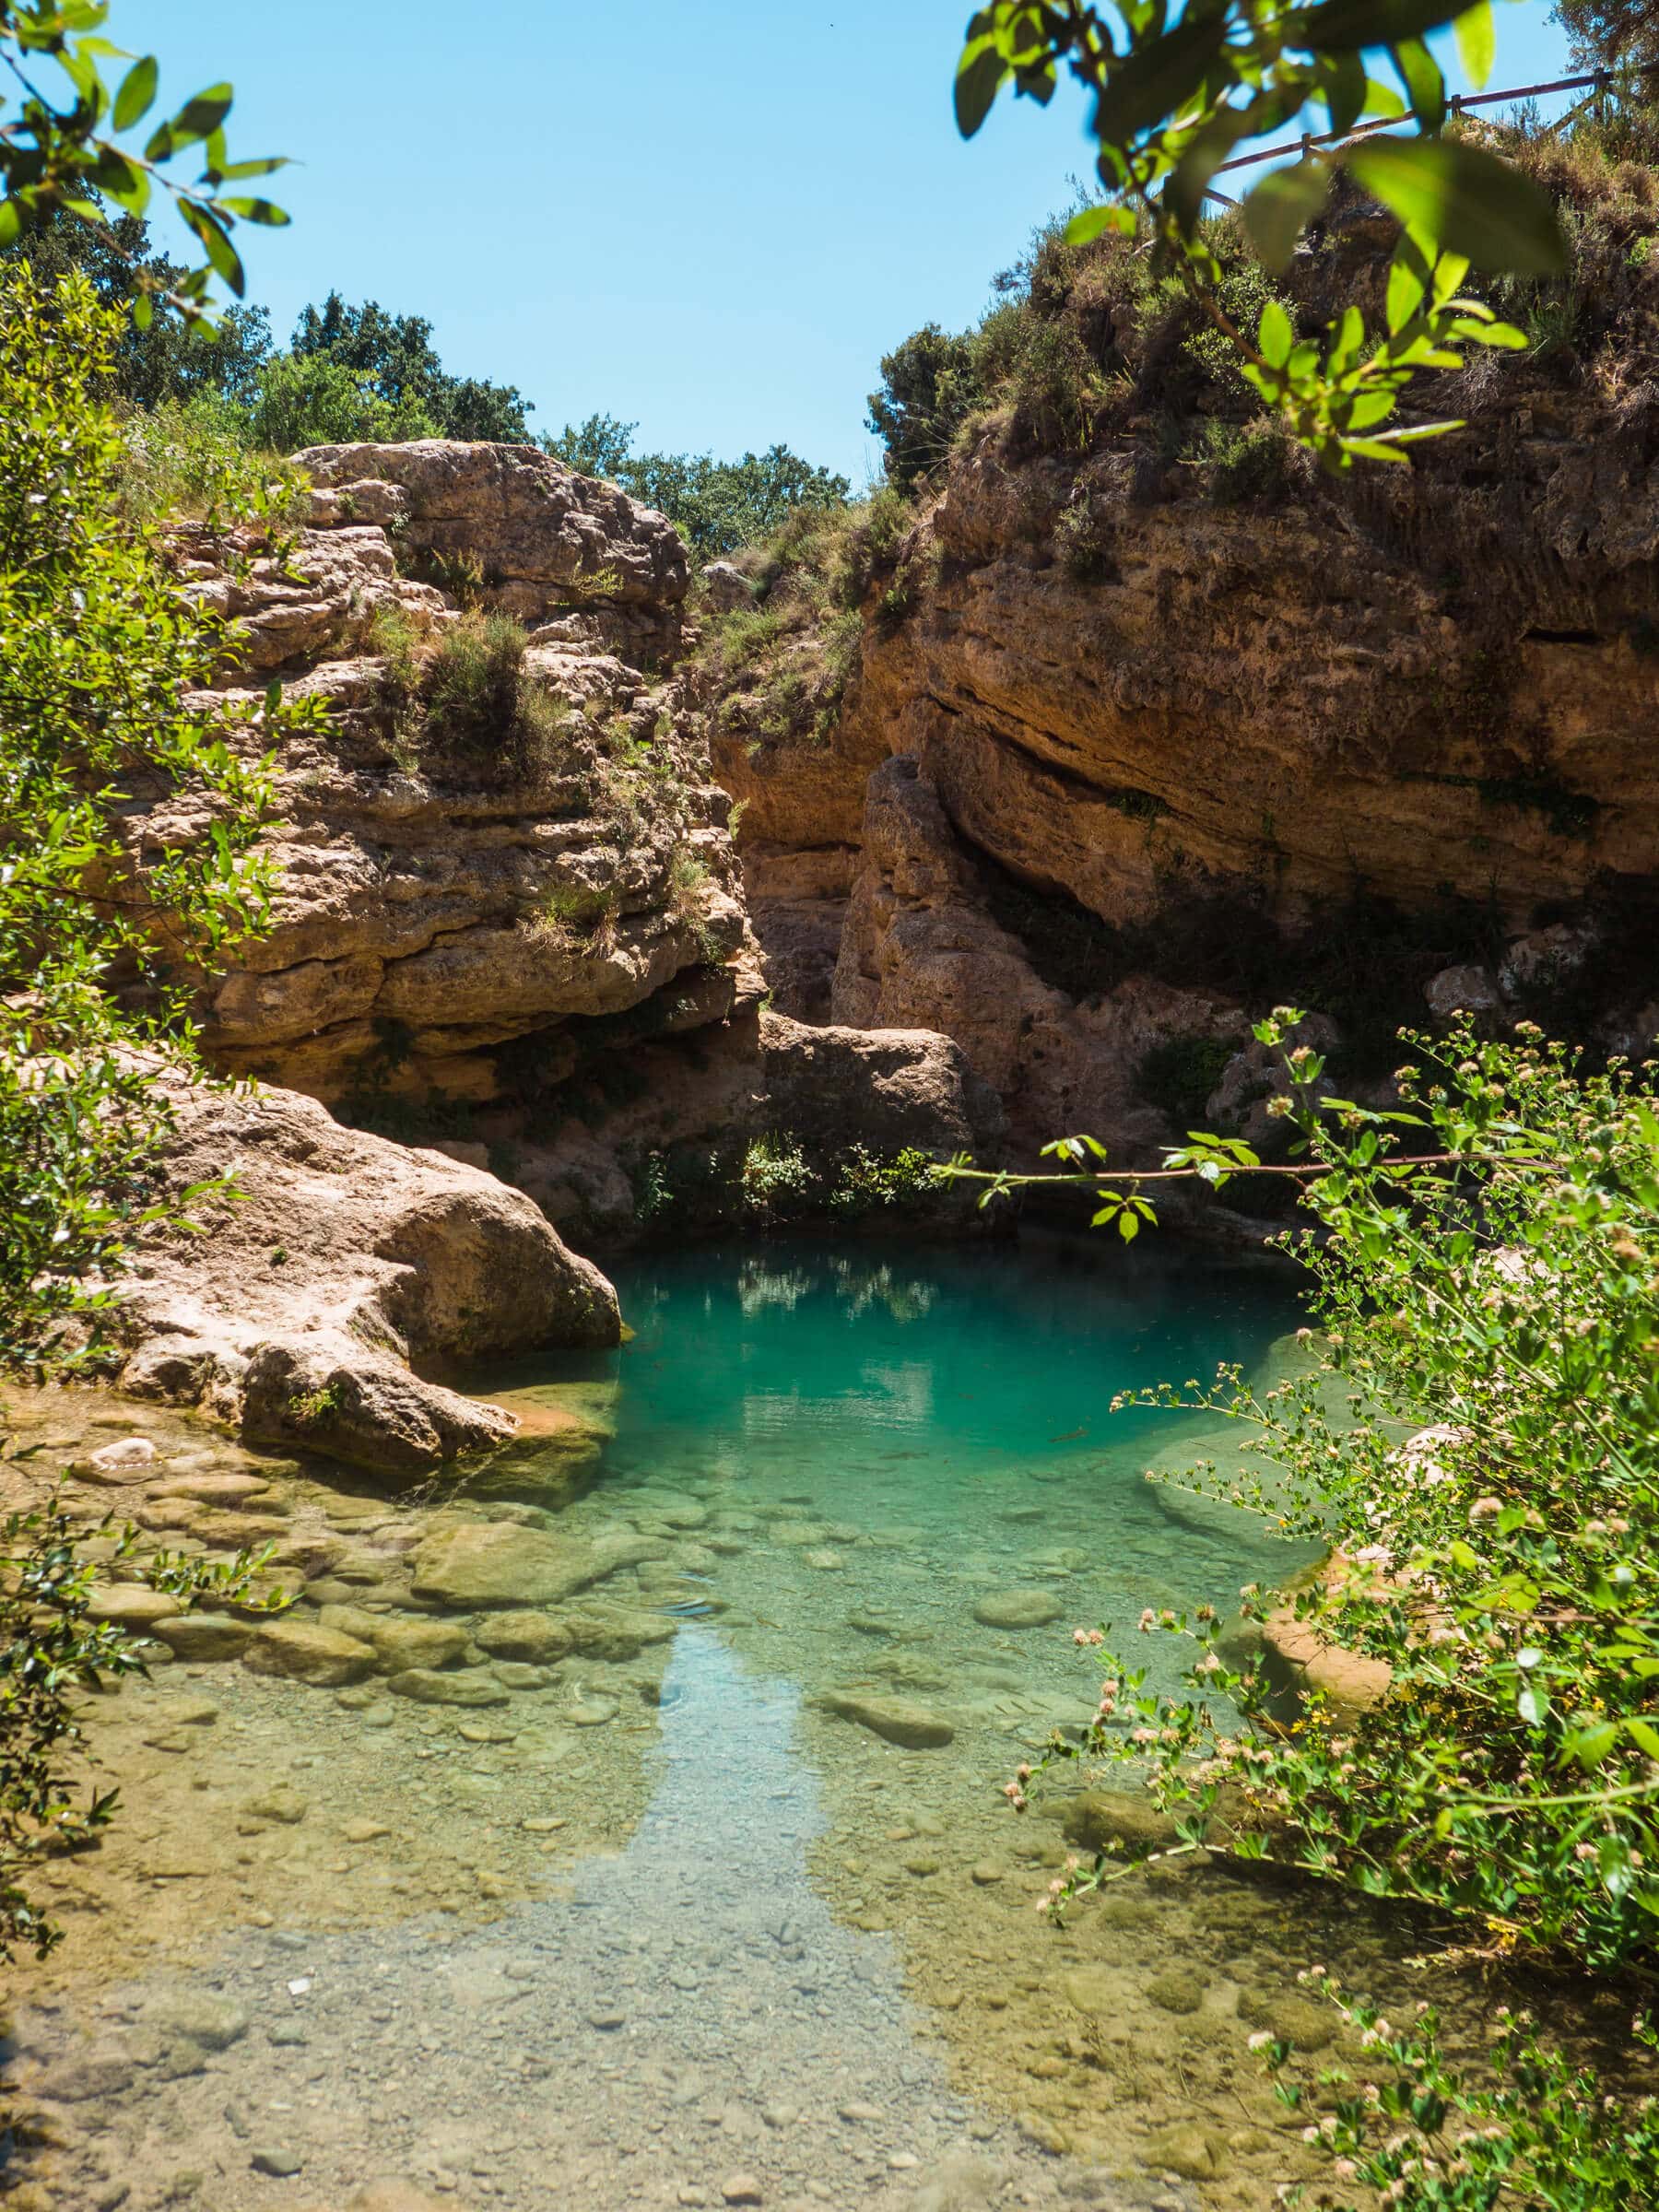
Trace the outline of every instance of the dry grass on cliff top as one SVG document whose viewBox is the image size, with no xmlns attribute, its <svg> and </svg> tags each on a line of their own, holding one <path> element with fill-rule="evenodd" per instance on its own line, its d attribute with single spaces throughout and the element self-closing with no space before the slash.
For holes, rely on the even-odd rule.
<svg viewBox="0 0 1659 2212">
<path fill-rule="evenodd" d="M 894 488 L 885 486 L 869 500 L 837 510 L 802 511 L 765 545 L 737 557 L 755 594 L 751 603 L 709 618 L 697 656 L 718 695 L 718 727 L 743 739 L 753 756 L 763 747 L 827 743 L 858 665 L 865 614 L 889 619 L 888 595 L 914 590 L 900 578 L 904 541 L 914 520 L 914 510 Z"/>
<path fill-rule="evenodd" d="M 975 328 L 952 337 L 931 327 L 906 339 L 883 363 L 884 389 L 872 402 L 888 444 L 890 471 L 905 483 L 940 474 L 956 454 L 991 439 L 1009 464 L 1052 455 L 1077 461 L 1132 444 L 1160 464 L 1188 464 L 1218 502 L 1277 500 L 1312 478 L 1303 455 L 1266 418 L 1226 345 L 1197 312 L 1181 283 L 1143 245 L 1111 235 L 1074 247 L 1060 218 L 1035 233 L 1025 256 L 994 280 L 998 300 Z M 1413 413 L 1473 415 L 1540 380 L 1617 396 L 1659 374 L 1659 112 L 1625 108 L 1553 133 L 1534 114 L 1461 125 L 1536 180 L 1556 202 L 1572 254 L 1569 272 L 1555 279 L 1477 278 L 1477 289 L 1527 334 L 1529 347 L 1520 355 L 1483 354 L 1462 374 L 1413 388 Z M 1394 224 L 1352 187 L 1339 184 L 1323 220 L 1279 278 L 1262 270 L 1235 216 L 1207 221 L 1204 231 L 1223 269 L 1220 302 L 1241 327 L 1253 331 L 1269 299 L 1279 299 L 1304 336 L 1312 336 L 1350 299 L 1378 320 Z M 1061 547 L 1087 572 L 1090 548 Z"/>
</svg>

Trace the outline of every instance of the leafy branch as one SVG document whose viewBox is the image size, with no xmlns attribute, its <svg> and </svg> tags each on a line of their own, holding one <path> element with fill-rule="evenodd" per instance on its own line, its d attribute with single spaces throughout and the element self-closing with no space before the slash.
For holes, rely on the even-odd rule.
<svg viewBox="0 0 1659 2212">
<path fill-rule="evenodd" d="M 1192 0 L 1172 22 L 1166 0 L 1116 0 L 1113 24 L 1085 0 L 996 0 L 971 17 L 956 78 L 956 118 L 964 136 L 976 134 L 1004 86 L 1046 104 L 1063 66 L 1093 95 L 1098 175 L 1108 198 L 1074 217 L 1066 236 L 1080 244 L 1111 229 L 1135 236 L 1145 225 L 1199 309 L 1239 356 L 1241 372 L 1327 470 L 1340 473 L 1359 459 L 1404 462 L 1409 444 L 1462 427 L 1454 420 L 1402 426 L 1390 421 L 1415 374 L 1462 368 L 1466 346 L 1521 349 L 1525 336 L 1459 289 L 1472 265 L 1531 275 L 1559 272 L 1566 252 L 1552 207 L 1539 189 L 1484 148 L 1439 135 L 1449 115 L 1444 76 L 1425 38 L 1450 23 L 1468 75 L 1484 84 L 1496 52 L 1492 0 Z M 1321 217 L 1343 171 L 1400 220 L 1401 231 L 1389 271 L 1382 330 L 1374 333 L 1351 303 L 1315 338 L 1299 338 L 1282 305 L 1269 301 L 1253 338 L 1221 307 L 1222 269 L 1200 219 L 1212 178 L 1241 144 L 1283 128 L 1312 105 L 1324 108 L 1332 144 L 1305 143 L 1300 162 L 1267 173 L 1242 202 L 1241 221 L 1265 266 L 1285 268 L 1303 230 Z M 1402 89 L 1370 76 L 1366 55 L 1385 52 Z M 1418 135 L 1375 134 L 1374 125 L 1410 119 Z"/>
<path fill-rule="evenodd" d="M 290 219 L 282 208 L 263 196 L 224 190 L 272 173 L 287 164 L 281 157 L 231 160 L 224 131 L 234 92 L 228 82 L 207 87 L 152 127 L 141 145 L 121 143 L 150 116 L 158 97 L 159 71 L 154 55 L 135 57 L 101 35 L 110 13 L 109 0 L 0 0 L 0 59 L 15 87 L 13 111 L 0 110 L 0 250 L 62 208 L 87 223 L 133 273 L 133 319 L 142 330 L 160 304 L 196 324 L 211 325 L 210 287 L 216 276 L 240 299 L 245 291 L 245 273 L 231 234 L 238 221 L 281 227 Z M 165 282 L 125 249 L 105 219 L 109 206 L 143 218 L 157 188 L 170 198 L 206 254 L 202 265 Z M 168 172 L 167 164 L 200 147 L 202 173 L 189 183 Z M 35 74 L 42 62 L 53 66 L 65 82 L 53 92 Z M 112 61 L 128 64 L 117 79 L 104 73 Z"/>
</svg>

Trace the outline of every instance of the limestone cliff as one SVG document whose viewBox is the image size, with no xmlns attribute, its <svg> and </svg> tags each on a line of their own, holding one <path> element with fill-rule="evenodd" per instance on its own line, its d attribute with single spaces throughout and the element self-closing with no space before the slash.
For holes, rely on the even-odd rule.
<svg viewBox="0 0 1659 2212">
<path fill-rule="evenodd" d="M 745 806 L 739 835 L 753 915 L 781 1005 L 856 1025 L 920 1024 L 953 1035 L 1005 1099 L 1022 1146 L 1084 1126 L 1135 1146 L 1203 1112 L 1256 1010 L 1287 996 L 1324 1008 L 1346 1032 L 1383 1030 L 1454 1000 L 1479 1009 L 1562 1012 L 1611 1049 L 1651 1041 L 1656 1011 L 1651 917 L 1659 911 L 1659 673 L 1653 610 L 1659 559 L 1659 406 L 1649 384 L 1618 397 L 1529 364 L 1453 394 L 1469 427 L 1417 451 L 1414 465 L 1326 483 L 1291 466 L 1265 496 L 1218 504 L 1215 469 L 1168 456 L 1150 414 L 1100 430 L 1087 458 L 1030 452 L 1003 416 L 969 439 L 865 588 L 856 665 L 829 721 L 767 735 L 752 675 L 738 672 L 713 711 L 716 772 Z"/>
<path fill-rule="evenodd" d="M 358 1126 L 440 1149 L 519 1186 L 579 1242 L 616 1242 L 637 1230 L 641 1174 L 670 1175 L 685 1159 L 700 1185 L 730 1186 L 747 1143 L 795 1114 L 797 1048 L 785 1025 L 767 1021 L 727 815 L 687 688 L 687 553 L 663 516 L 528 448 L 426 441 L 312 449 L 297 457 L 311 485 L 308 511 L 290 536 L 224 544 L 204 526 L 180 533 L 182 571 L 237 627 L 237 657 L 224 688 L 256 697 L 274 677 L 321 710 L 308 735 L 288 739 L 275 759 L 276 816 L 265 842 L 276 867 L 274 926 L 201 985 L 204 1049 L 219 1070 L 310 1094 Z M 994 1137 L 1001 1112 L 941 1039 L 907 1046 L 919 1099 L 906 1140 L 944 1152 Z M 830 1038 L 820 1057 L 841 1107 L 809 1166 L 825 1167 L 864 1134 L 852 1092 L 864 1042 Z M 208 826 L 161 791 L 135 806 L 125 826 L 135 853 L 202 837 Z"/>
</svg>

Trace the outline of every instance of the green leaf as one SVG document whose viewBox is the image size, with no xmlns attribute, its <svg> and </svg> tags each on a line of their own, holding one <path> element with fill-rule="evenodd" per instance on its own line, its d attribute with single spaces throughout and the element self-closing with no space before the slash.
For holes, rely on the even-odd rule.
<svg viewBox="0 0 1659 2212">
<path fill-rule="evenodd" d="M 1241 203 L 1243 224 L 1262 261 L 1271 271 L 1282 270 L 1288 263 L 1300 232 L 1323 206 L 1328 193 L 1332 171 L 1321 161 L 1308 160 L 1269 172 Z"/>
<path fill-rule="evenodd" d="M 1551 204 L 1536 186 L 1499 158 L 1464 142 L 1382 135 L 1348 149 L 1343 159 L 1357 180 L 1405 222 L 1488 269 L 1530 274 L 1559 274 L 1566 265 L 1566 251 Z"/>
<path fill-rule="evenodd" d="M 1446 93 L 1443 75 L 1437 61 L 1419 39 L 1401 42 L 1391 50 L 1391 56 L 1406 88 L 1412 112 L 1424 132 L 1437 132 L 1444 123 L 1446 112 Z"/>
<path fill-rule="evenodd" d="M 1288 31 L 1287 43 L 1296 50 L 1328 54 L 1339 52 L 1392 47 L 1405 41 L 1416 40 L 1458 17 L 1467 0 L 1326 0 L 1326 4 L 1312 9 Z"/>
<path fill-rule="evenodd" d="M 1588 1771 L 1600 1764 L 1618 1736 L 1618 1724 L 1607 1722 L 1579 1733 L 1572 1743 L 1572 1754 L 1581 1766 Z"/>
<path fill-rule="evenodd" d="M 1171 30 L 1135 51 L 1112 74 L 1097 105 L 1093 124 L 1094 135 L 1104 144 L 1126 146 L 1140 129 L 1175 114 L 1201 84 L 1220 49 L 1227 26 L 1226 15 L 1197 16 L 1188 12 Z"/>
<path fill-rule="evenodd" d="M 206 88 L 191 99 L 168 125 L 174 148 L 207 137 L 219 127 L 233 103 L 233 88 L 227 82 Z"/>
<path fill-rule="evenodd" d="M 1322 73 L 1322 94 L 1327 110 L 1330 131 L 1337 135 L 1346 135 L 1366 110 L 1367 74 L 1358 53 L 1349 51 L 1327 60 Z"/>
<path fill-rule="evenodd" d="M 1065 235 L 1067 244 L 1083 245 L 1109 230 L 1131 236 L 1137 226 L 1134 210 L 1121 205 L 1112 204 L 1093 206 L 1081 210 L 1070 218 Z"/>
<path fill-rule="evenodd" d="M 1604 1887 L 1611 1897 L 1620 1899 L 1629 1894 L 1634 1885 L 1635 1876 L 1629 1845 L 1621 1836 L 1609 1833 L 1601 1839 L 1597 1853 L 1598 1870 Z"/>
<path fill-rule="evenodd" d="M 1257 338 L 1258 350 L 1273 368 L 1282 369 L 1288 359 L 1294 343 L 1294 332 L 1287 311 L 1277 300 L 1270 300 L 1262 310 Z"/>
<path fill-rule="evenodd" d="M 118 131 L 124 131 L 134 126 L 153 104 L 159 79 L 159 65 L 154 56 L 144 56 L 124 76 L 117 91 L 112 107 L 112 125 Z"/>
<path fill-rule="evenodd" d="M 1476 90 L 1483 88 L 1488 81 L 1495 58 L 1496 34 L 1492 9 L 1488 0 L 1477 0 L 1477 4 L 1454 19 L 1453 29 L 1459 58 L 1465 75 Z"/>
<path fill-rule="evenodd" d="M 197 203 L 182 200 L 179 202 L 180 214 L 200 240 L 213 267 L 240 299 L 245 288 L 245 276 L 241 262 L 223 228 L 210 213 Z"/>
<path fill-rule="evenodd" d="M 953 87 L 955 113 L 959 132 L 965 139 L 973 136 L 982 125 L 1010 70 L 994 42 L 988 39 L 972 41 L 964 49 Z"/>
<path fill-rule="evenodd" d="M 1516 1710 L 1521 1719 L 1531 1726 L 1542 1726 L 1547 1720 L 1549 1710 L 1549 1700 L 1546 1693 L 1529 1684 L 1518 1696 Z"/>
<path fill-rule="evenodd" d="M 1628 1735 L 1651 1758 L 1659 1759 L 1659 1730 L 1647 1721 L 1636 1716 L 1629 1716 L 1624 1723 Z"/>
<path fill-rule="evenodd" d="M 285 227 L 291 219 L 286 210 L 264 198 L 233 197 L 218 199 L 215 204 L 219 209 L 240 218 L 268 227 Z"/>
<path fill-rule="evenodd" d="M 0 202 L 0 250 L 11 245 L 21 233 L 21 212 L 18 202 L 10 197 Z"/>
</svg>

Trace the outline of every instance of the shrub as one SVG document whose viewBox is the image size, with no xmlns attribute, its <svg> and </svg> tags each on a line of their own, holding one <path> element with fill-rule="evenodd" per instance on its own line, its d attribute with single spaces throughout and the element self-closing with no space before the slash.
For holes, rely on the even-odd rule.
<svg viewBox="0 0 1659 2212">
<path fill-rule="evenodd" d="M 524 665 L 527 641 L 522 626 L 509 617 L 473 610 L 444 629 L 425 657 L 415 664 L 412 635 L 405 619 L 390 614 L 377 618 L 376 638 L 388 657 L 382 692 L 394 724 L 394 743 L 411 743 L 422 762 L 445 761 L 476 773 L 495 764 L 514 780 L 534 781 L 551 770 L 572 715 L 568 703 L 547 692 Z"/>
<path fill-rule="evenodd" d="M 868 396 L 868 426 L 886 446 L 885 470 L 891 484 L 904 490 L 947 459 L 958 430 L 968 416 L 984 405 L 973 338 L 970 335 L 951 335 L 931 322 L 880 360 L 881 388 Z"/>
<path fill-rule="evenodd" d="M 1200 1474 L 1187 1483 L 1257 1508 L 1291 1539 L 1335 1546 L 1330 1568 L 1298 1590 L 1248 1593 L 1241 1624 L 1223 1632 L 1212 1614 L 1145 1616 L 1186 1652 L 1182 1692 L 1159 1696 L 1121 1653 L 1109 1656 L 1106 1691 L 1085 1755 L 1147 1763 L 1153 1793 L 1192 1842 L 1226 1806 L 1211 1847 L 1292 1865 L 1308 1877 L 1434 1905 L 1503 1947 L 1610 1972 L 1653 1961 L 1659 1949 L 1659 1402 L 1652 1373 L 1659 1318 L 1659 1124 L 1649 1070 L 1586 1077 L 1561 1047 L 1482 1041 L 1465 1028 L 1440 1043 L 1407 1038 L 1421 1060 L 1398 1071 L 1399 1107 L 1383 1113 L 1317 1096 L 1324 1063 L 1304 1047 L 1288 1055 L 1293 1094 L 1277 1103 L 1312 1153 L 1307 1203 L 1324 1231 L 1296 1241 L 1352 1416 L 1335 1415 L 1317 1372 L 1257 1395 L 1227 1370 L 1213 1389 L 1129 1393 L 1119 1404 L 1194 1405 L 1246 1424 L 1265 1472 L 1227 1486 Z M 1271 1673 L 1255 1654 L 1258 1622 L 1283 1607 L 1319 1641 L 1385 1665 L 1387 1692 L 1345 1709 L 1316 1694 L 1289 1730 Z M 1238 1148 L 1219 1142 L 1194 1152 L 1223 1182 Z M 1258 1028 L 1268 1043 L 1287 1036 L 1290 1012 Z M 1083 1887 L 1111 1876 L 1101 1860 Z"/>
<path fill-rule="evenodd" d="M 166 1217 L 156 1196 L 156 1166 L 171 1121 L 155 1059 L 194 1072 L 194 1036 L 179 971 L 211 964 L 265 923 L 271 872 L 256 850 L 273 795 L 259 759 L 288 732 L 315 731 L 324 718 L 321 700 L 235 703 L 209 695 L 233 648 L 227 624 L 176 576 L 159 534 L 122 511 L 133 450 L 100 396 L 110 386 L 120 317 L 97 307 L 82 276 L 43 288 L 17 264 L 0 268 L 0 1359 L 37 1364 L 92 1337 L 129 1242 Z M 125 794 L 138 788 L 171 790 L 183 817 L 214 823 L 213 840 L 135 850 Z M 273 505 L 256 484 L 226 500 L 221 518 L 260 526 Z M 113 971 L 124 982 L 120 1003 L 104 986 Z"/>
<path fill-rule="evenodd" d="M 122 515 L 134 524 L 160 525 L 183 520 L 201 520 L 216 527 L 257 503 L 271 524 L 281 526 L 300 521 L 306 512 L 308 487 L 303 474 L 274 452 L 261 451 L 252 441 L 246 410 L 218 392 L 206 391 L 185 399 L 168 401 L 147 412 L 134 410 L 122 419 L 125 454 L 119 472 L 119 498 Z"/>
<path fill-rule="evenodd" d="M 1488 2069 L 1476 2077 L 1448 2065 L 1441 2052 L 1440 2017 L 1425 2006 L 1406 2029 L 1397 2028 L 1321 1975 L 1312 1975 L 1361 2041 L 1370 2082 L 1358 2084 L 1345 2068 L 1324 2065 L 1314 2082 L 1289 2074 L 1290 2046 L 1270 2041 L 1266 2064 L 1288 2107 L 1319 2115 L 1302 2134 L 1324 2150 L 1345 2199 L 1356 2185 L 1395 2212 L 1450 2212 L 1450 2207 L 1548 2206 L 1550 2212 L 1622 2212 L 1659 2196 L 1659 2106 L 1651 2095 L 1620 2099 L 1592 2068 L 1571 2061 L 1542 2040 L 1530 2016 L 1500 2007 Z M 1643 2052 L 1659 2048 L 1652 2015 L 1635 2015 L 1631 2040 Z M 1317 2202 L 1336 2201 L 1323 2189 Z"/>
<path fill-rule="evenodd" d="M 1080 582 L 1099 582 L 1116 575 L 1115 535 L 1110 516 L 1099 511 L 1086 497 L 1075 497 L 1057 516 L 1054 527 L 1054 548 L 1068 574 Z"/>
<path fill-rule="evenodd" d="M 1277 505 L 1293 487 L 1310 480 L 1309 456 L 1277 419 L 1263 416 L 1241 426 L 1212 418 L 1205 421 L 1198 458 L 1207 465 L 1207 492 L 1214 505 L 1226 507 L 1259 502 Z"/>
<path fill-rule="evenodd" d="M 806 1200 L 817 1180 L 796 1139 L 783 1135 L 765 1135 L 751 1141 L 744 1154 L 738 1178 L 741 1203 L 747 1213 L 761 1216 L 790 1209 Z"/>
<path fill-rule="evenodd" d="M 353 368 L 324 352 L 275 356 L 265 367 L 249 410 L 249 433 L 253 442 L 283 454 L 313 445 L 360 441 L 396 442 L 437 435 L 434 421 L 415 399 L 392 402 L 380 395 L 369 371 Z"/>
<path fill-rule="evenodd" d="M 721 725 L 745 737 L 750 745 L 828 742 L 835 726 L 846 690 L 859 665 L 864 636 L 860 608 L 880 575 L 889 573 L 915 516 L 908 500 L 892 486 L 882 486 L 869 501 L 835 512 L 794 516 L 765 548 L 757 581 L 758 601 L 707 620 L 699 657 L 718 680 Z"/>
<path fill-rule="evenodd" d="M 912 1208 L 938 1194 L 942 1187 L 936 1163 L 928 1154 L 915 1147 L 905 1147 L 893 1156 L 877 1155 L 862 1145 L 854 1145 L 842 1159 L 830 1200 L 831 1212 L 846 1218 L 894 1208 Z"/>
</svg>

